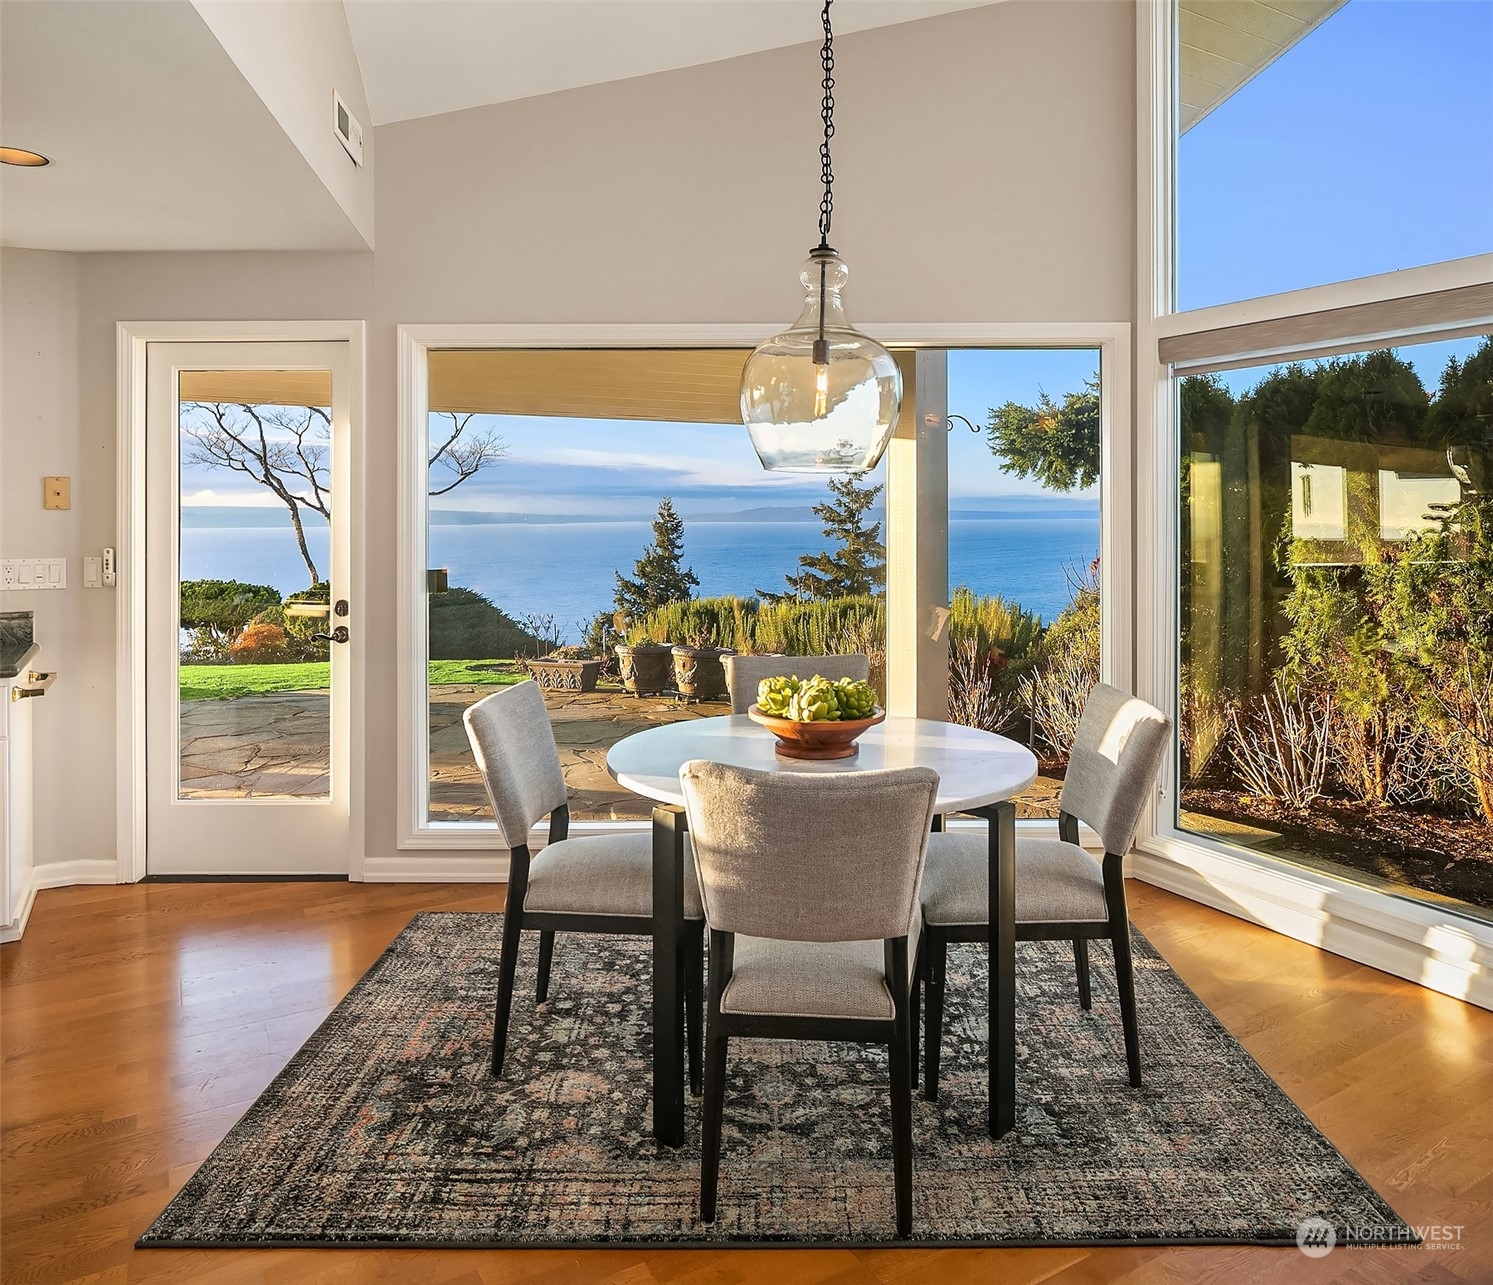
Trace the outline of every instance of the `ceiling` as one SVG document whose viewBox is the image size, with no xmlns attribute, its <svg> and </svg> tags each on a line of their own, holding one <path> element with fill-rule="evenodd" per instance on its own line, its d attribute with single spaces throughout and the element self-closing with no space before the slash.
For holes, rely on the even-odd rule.
<svg viewBox="0 0 1493 1285">
<path fill-rule="evenodd" d="M 1181 0 L 1178 38 L 1180 131 L 1185 132 L 1343 5 L 1344 0 L 1214 0 Z"/>
<path fill-rule="evenodd" d="M 511 0 L 483 3 L 472 0 L 343 0 L 374 123 L 378 125 L 644 75 L 822 39 L 819 6 L 814 0 Z M 997 0 L 836 0 L 833 18 L 837 35 L 991 4 Z"/>
<path fill-rule="evenodd" d="M 190 4 L 137 3 L 130 0 L 6 0 L 0 7 L 0 113 L 7 143 L 33 149 L 55 159 L 49 167 L 23 170 L 0 166 L 0 230 L 4 244 L 58 250 L 366 249 L 361 236 Z"/>
</svg>

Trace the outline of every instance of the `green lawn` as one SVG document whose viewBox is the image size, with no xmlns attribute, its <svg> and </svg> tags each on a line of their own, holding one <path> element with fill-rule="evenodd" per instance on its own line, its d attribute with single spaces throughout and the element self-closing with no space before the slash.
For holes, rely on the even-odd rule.
<svg viewBox="0 0 1493 1285">
<path fill-rule="evenodd" d="M 308 662 L 289 664 L 266 664 L 182 665 L 179 669 L 181 700 L 225 699 L 287 691 L 322 690 L 329 685 L 329 662 Z M 498 660 L 448 660 L 429 662 L 429 680 L 430 684 L 510 685 L 521 681 L 524 675 L 516 670 L 514 662 Z"/>
</svg>

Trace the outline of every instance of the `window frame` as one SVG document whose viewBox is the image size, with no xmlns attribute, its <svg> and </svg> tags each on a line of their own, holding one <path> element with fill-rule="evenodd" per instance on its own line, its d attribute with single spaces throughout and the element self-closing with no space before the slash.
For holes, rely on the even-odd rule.
<svg viewBox="0 0 1493 1285">
<path fill-rule="evenodd" d="M 1175 726 L 1178 706 L 1177 611 L 1181 566 L 1177 541 L 1180 455 L 1175 390 L 1181 377 L 1211 369 L 1270 363 L 1493 331 L 1493 253 L 1184 312 L 1175 311 L 1175 40 L 1178 0 L 1142 0 L 1137 23 L 1137 250 L 1136 511 L 1146 517 L 1137 528 L 1137 691 L 1174 719 L 1173 743 L 1153 805 L 1145 815 L 1127 869 L 1144 881 L 1295 938 L 1485 1007 L 1493 1007 L 1493 924 L 1179 829 L 1175 821 L 1178 768 Z M 1185 360 L 1167 359 L 1183 348 Z"/>
<path fill-rule="evenodd" d="M 415 680 L 427 667 L 426 619 L 421 607 L 427 562 L 426 448 L 429 350 L 443 348 L 753 348 L 774 325 L 531 325 L 434 323 L 397 327 L 398 546 L 396 844 L 400 850 L 483 854 L 488 877 L 506 877 L 507 850 L 497 844 L 495 824 L 428 820 L 428 721 L 426 684 Z M 929 350 L 961 348 L 1094 348 L 1100 353 L 1102 458 L 1100 557 L 1108 571 L 1101 580 L 1102 677 L 1123 687 L 1133 682 L 1131 414 L 1131 347 L 1128 321 L 979 324 L 868 323 L 866 329 L 890 347 Z M 896 714 L 946 708 L 946 671 L 904 657 L 896 644 L 924 649 L 933 644 L 921 627 L 919 603 L 895 612 L 894 582 L 926 588 L 924 559 L 913 577 L 898 576 L 905 531 L 912 530 L 914 543 L 930 504 L 945 516 L 933 522 L 938 538 L 946 538 L 947 480 L 943 387 L 935 380 L 927 404 L 919 381 L 918 439 L 895 438 L 887 461 L 889 705 Z M 572 835 L 638 826 L 637 822 L 576 822 Z M 470 865 L 452 866 L 464 877 L 476 877 Z M 947 564 L 935 557 L 928 567 Z"/>
</svg>

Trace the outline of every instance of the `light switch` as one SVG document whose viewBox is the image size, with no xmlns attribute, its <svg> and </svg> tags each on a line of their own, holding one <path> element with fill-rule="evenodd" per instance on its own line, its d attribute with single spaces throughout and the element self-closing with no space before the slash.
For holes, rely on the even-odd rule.
<svg viewBox="0 0 1493 1285">
<path fill-rule="evenodd" d="M 58 590 L 66 588 L 66 558 L 32 558 L 28 559 L 7 559 L 0 563 L 0 590 Z"/>
<path fill-rule="evenodd" d="M 83 561 L 84 565 L 84 587 L 101 587 L 101 565 L 102 559 L 98 557 L 85 557 Z"/>
<path fill-rule="evenodd" d="M 48 510 L 70 510 L 70 476 L 48 476 L 44 479 L 44 508 Z"/>
</svg>

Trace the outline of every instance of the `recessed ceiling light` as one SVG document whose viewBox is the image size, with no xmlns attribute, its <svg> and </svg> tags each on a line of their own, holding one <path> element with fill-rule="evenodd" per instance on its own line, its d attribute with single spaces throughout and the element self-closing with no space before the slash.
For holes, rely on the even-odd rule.
<svg viewBox="0 0 1493 1285">
<path fill-rule="evenodd" d="M 50 165 L 50 159 L 39 153 L 22 148 L 8 147 L 0 147 L 0 163 L 24 167 L 40 167 Z"/>
</svg>

